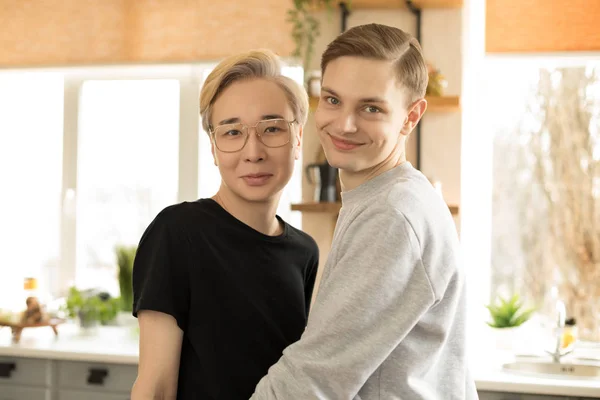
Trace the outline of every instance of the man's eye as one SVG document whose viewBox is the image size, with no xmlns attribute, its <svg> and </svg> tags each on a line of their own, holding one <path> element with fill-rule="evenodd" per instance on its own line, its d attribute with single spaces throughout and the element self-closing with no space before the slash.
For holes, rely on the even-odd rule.
<svg viewBox="0 0 600 400">
<path fill-rule="evenodd" d="M 364 109 L 369 113 L 378 113 L 382 111 L 377 107 L 373 106 L 368 106 Z"/>
</svg>

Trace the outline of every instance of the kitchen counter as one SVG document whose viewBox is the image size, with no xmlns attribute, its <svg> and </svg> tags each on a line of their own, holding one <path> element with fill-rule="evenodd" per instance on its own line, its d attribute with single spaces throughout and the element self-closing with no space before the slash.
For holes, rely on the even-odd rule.
<svg viewBox="0 0 600 400">
<path fill-rule="evenodd" d="M 51 329 L 37 328 L 24 330 L 19 344 L 11 343 L 10 329 L 0 329 L 0 357 L 16 357 L 59 360 L 135 365 L 137 364 L 139 351 L 137 334 L 133 328 L 115 327 L 100 327 L 95 334 L 83 334 L 76 325 L 59 325 L 59 336 L 55 337 Z M 530 376 L 506 372 L 501 369 L 502 362 L 507 361 L 507 357 L 482 360 L 474 360 L 472 369 L 478 391 L 523 393 L 600 398 L 600 379 L 584 378 L 547 378 L 536 376 Z"/>
<path fill-rule="evenodd" d="M 118 364 L 130 364 L 134 365 L 138 363 L 139 347 L 139 340 L 134 328 L 116 327 L 100 327 L 95 331 L 84 333 L 75 325 L 65 324 L 58 327 L 59 334 L 57 338 L 49 327 L 27 328 L 23 332 L 19 343 L 12 343 L 10 328 L 0 329 L 0 356 L 8 356 L 57 360 L 82 361 Z"/>
<path fill-rule="evenodd" d="M 490 361 L 478 361 L 473 362 L 472 370 L 478 391 L 518 393 L 563 396 L 572 396 L 594 398 L 600 398 L 600 379 L 596 378 L 554 377 L 545 377 L 538 375 L 530 375 L 518 373 L 507 372 L 502 369 L 502 364 L 514 360 L 513 356 L 502 356 Z M 568 358 L 565 358 L 565 362 L 568 362 Z"/>
</svg>

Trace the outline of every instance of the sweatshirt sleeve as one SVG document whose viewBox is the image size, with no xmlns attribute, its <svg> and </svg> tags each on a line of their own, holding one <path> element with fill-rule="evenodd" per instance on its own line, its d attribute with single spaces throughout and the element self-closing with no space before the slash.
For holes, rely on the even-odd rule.
<svg viewBox="0 0 600 400">
<path fill-rule="evenodd" d="M 320 399 L 353 399 L 367 380 L 418 322 L 420 318 L 435 302 L 435 296 L 422 262 L 420 245 L 412 227 L 400 211 L 392 209 L 389 213 L 362 212 L 350 224 L 342 237 L 338 237 L 337 262 L 330 265 L 311 311 L 307 327 L 301 339 L 284 350 L 282 357 L 259 383 L 251 400 Z"/>
</svg>

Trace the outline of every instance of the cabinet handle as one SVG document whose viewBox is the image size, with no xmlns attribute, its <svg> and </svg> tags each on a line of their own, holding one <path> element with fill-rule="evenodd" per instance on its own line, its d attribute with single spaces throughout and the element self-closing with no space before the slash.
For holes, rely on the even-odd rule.
<svg viewBox="0 0 600 400">
<path fill-rule="evenodd" d="M 0 363 L 0 377 L 5 378 L 10 378 L 11 374 L 12 371 L 16 369 L 16 365 L 13 361 L 13 363 Z"/>
<path fill-rule="evenodd" d="M 106 369 L 98 369 L 93 368 L 89 369 L 89 375 L 88 373 L 87 383 L 93 385 L 104 385 L 104 380 L 108 375 L 108 370 Z"/>
</svg>

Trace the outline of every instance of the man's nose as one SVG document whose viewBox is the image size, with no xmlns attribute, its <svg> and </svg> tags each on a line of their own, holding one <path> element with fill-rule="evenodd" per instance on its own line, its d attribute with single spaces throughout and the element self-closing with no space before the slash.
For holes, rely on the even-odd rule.
<svg viewBox="0 0 600 400">
<path fill-rule="evenodd" d="M 247 142 L 243 150 L 244 154 L 243 155 L 245 160 L 249 162 L 257 162 L 265 159 L 266 155 L 265 146 L 260 140 L 256 128 L 248 128 L 248 137 Z"/>
<path fill-rule="evenodd" d="M 357 131 L 356 122 L 356 117 L 353 111 L 343 111 L 338 117 L 337 124 L 336 124 L 340 134 L 353 133 Z"/>
</svg>

